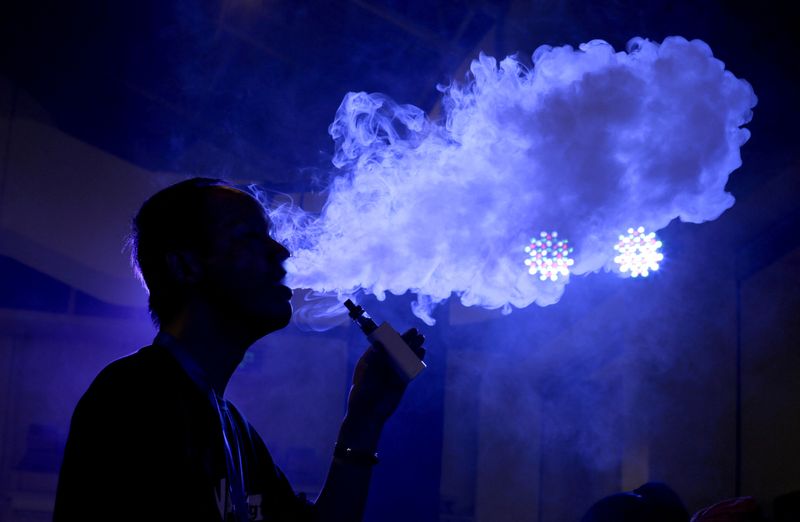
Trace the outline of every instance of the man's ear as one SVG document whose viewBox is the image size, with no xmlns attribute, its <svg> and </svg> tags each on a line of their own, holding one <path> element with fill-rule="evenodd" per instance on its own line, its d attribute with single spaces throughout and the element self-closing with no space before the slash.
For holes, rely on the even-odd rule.
<svg viewBox="0 0 800 522">
<path fill-rule="evenodd" d="M 182 285 L 192 286 L 200 280 L 201 276 L 201 267 L 198 259 L 192 252 L 184 251 L 178 251 L 176 252 L 167 252 L 166 257 L 167 265 L 175 281 Z"/>
</svg>

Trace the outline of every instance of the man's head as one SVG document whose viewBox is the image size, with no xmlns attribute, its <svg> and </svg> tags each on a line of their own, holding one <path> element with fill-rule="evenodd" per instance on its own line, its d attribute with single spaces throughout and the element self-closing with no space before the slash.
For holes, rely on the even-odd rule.
<svg viewBox="0 0 800 522">
<path fill-rule="evenodd" d="M 202 178 L 194 178 L 171 186 L 154 195 L 144 203 L 133 221 L 131 237 L 132 263 L 149 291 L 149 307 L 154 323 L 162 327 L 179 320 L 195 305 L 201 304 L 218 319 L 248 330 L 259 337 L 285 326 L 291 317 L 290 290 L 280 283 L 285 273 L 281 263 L 289 256 L 289 252 L 269 236 L 269 222 L 260 203 L 250 195 L 221 180 Z"/>
<path fill-rule="evenodd" d="M 608 496 L 596 502 L 581 519 L 581 522 L 689 522 L 689 514 L 677 493 L 664 483 L 658 482 L 649 482 L 630 492 L 624 492 Z"/>
</svg>

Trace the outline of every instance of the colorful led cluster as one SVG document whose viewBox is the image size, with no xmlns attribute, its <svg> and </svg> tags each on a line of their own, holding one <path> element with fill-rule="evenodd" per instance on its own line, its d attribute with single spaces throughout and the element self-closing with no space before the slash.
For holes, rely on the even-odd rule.
<svg viewBox="0 0 800 522">
<path fill-rule="evenodd" d="M 651 271 L 656 271 L 659 267 L 659 263 L 665 257 L 658 250 L 662 246 L 662 242 L 658 240 L 653 232 L 645 233 L 645 228 L 641 226 L 635 229 L 629 227 L 627 235 L 620 235 L 618 243 L 613 248 L 619 253 L 613 260 L 620 265 L 620 270 L 624 273 L 630 271 L 631 277 L 647 277 Z"/>
<path fill-rule="evenodd" d="M 525 247 L 525 251 L 529 256 L 524 263 L 529 267 L 528 271 L 532 275 L 539 274 L 540 280 L 556 281 L 560 275 L 566 277 L 569 273 L 569 268 L 575 261 L 568 256 L 574 250 L 568 244 L 568 239 L 558 239 L 558 233 L 554 231 L 550 233 L 541 232 L 540 237 L 531 239 L 530 245 Z"/>
</svg>

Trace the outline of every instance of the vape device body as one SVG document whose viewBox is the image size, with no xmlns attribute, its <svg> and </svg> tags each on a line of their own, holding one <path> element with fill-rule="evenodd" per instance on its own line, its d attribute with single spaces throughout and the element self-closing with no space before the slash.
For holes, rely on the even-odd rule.
<svg viewBox="0 0 800 522">
<path fill-rule="evenodd" d="M 366 314 L 363 308 L 356 305 L 349 299 L 344 303 L 347 308 L 350 316 L 359 326 L 367 336 L 371 343 L 378 343 L 384 348 L 398 374 L 407 381 L 413 380 L 427 365 L 419 358 L 398 332 L 393 329 L 388 323 L 384 322 L 379 326 Z"/>
</svg>

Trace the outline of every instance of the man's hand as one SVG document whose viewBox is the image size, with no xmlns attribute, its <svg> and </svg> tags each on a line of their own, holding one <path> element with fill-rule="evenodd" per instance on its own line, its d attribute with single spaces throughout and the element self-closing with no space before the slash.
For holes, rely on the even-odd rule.
<svg viewBox="0 0 800 522">
<path fill-rule="evenodd" d="M 337 444 L 360 455 L 374 454 L 384 424 L 397 408 L 407 385 L 406 380 L 397 373 L 383 347 L 379 345 L 368 348 L 357 363 L 349 396 L 347 413 L 341 427 Z M 319 522 L 344 521 L 354 522 L 362 520 L 373 464 L 342 458 L 334 458 L 324 486 L 316 503 Z M 420 358 L 424 357 L 425 351 L 422 347 L 425 338 L 415 329 L 411 329 L 401 336 Z"/>
<path fill-rule="evenodd" d="M 349 395 L 347 413 L 340 437 L 347 440 L 348 444 L 373 451 L 380 433 L 384 424 L 397 408 L 408 384 L 396 371 L 382 346 L 378 345 L 369 347 L 359 360 L 355 368 L 351 390 Z M 425 350 L 422 346 L 425 337 L 415 329 L 410 329 L 401 336 L 420 359 L 424 358 Z"/>
</svg>

